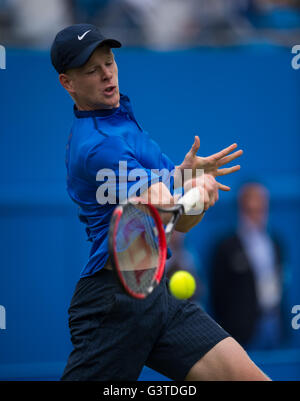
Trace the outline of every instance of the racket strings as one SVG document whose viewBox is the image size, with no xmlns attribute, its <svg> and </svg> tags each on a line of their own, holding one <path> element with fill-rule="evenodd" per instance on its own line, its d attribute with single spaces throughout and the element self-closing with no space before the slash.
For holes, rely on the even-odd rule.
<svg viewBox="0 0 300 401">
<path fill-rule="evenodd" d="M 119 268 L 119 272 L 122 276 L 127 286 L 133 291 L 137 293 L 146 293 L 153 281 L 159 262 L 159 250 L 158 231 L 154 220 L 147 206 L 140 204 L 136 205 L 130 204 L 123 209 L 123 213 L 118 226 L 117 235 L 116 248 Z"/>
</svg>

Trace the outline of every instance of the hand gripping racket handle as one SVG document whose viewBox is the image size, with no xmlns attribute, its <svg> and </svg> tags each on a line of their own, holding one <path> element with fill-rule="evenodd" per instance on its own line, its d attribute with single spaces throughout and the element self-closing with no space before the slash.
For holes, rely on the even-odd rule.
<svg viewBox="0 0 300 401">
<path fill-rule="evenodd" d="M 190 190 L 182 197 L 178 200 L 177 204 L 181 204 L 182 205 L 184 209 L 184 213 L 186 214 L 192 209 L 196 206 L 197 203 L 200 199 L 200 193 L 199 188 L 195 187 Z"/>
<path fill-rule="evenodd" d="M 177 208 L 177 213 L 173 214 L 171 219 L 166 226 L 165 231 L 167 243 L 168 243 L 177 222 L 179 218 L 183 213 L 187 214 L 189 211 L 195 207 L 197 203 L 200 199 L 200 193 L 199 189 L 195 187 L 188 191 L 183 197 L 178 200 L 177 205 L 181 205 L 179 210 Z"/>
</svg>

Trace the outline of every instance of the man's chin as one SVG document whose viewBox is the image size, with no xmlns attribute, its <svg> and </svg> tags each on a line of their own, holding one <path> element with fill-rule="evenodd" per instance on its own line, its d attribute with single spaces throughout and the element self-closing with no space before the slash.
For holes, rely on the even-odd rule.
<svg viewBox="0 0 300 401">
<path fill-rule="evenodd" d="M 115 108 L 119 107 L 120 103 L 120 95 L 117 95 L 110 99 L 106 99 L 103 101 L 103 105 L 107 106 L 105 107 L 108 108 Z"/>
</svg>

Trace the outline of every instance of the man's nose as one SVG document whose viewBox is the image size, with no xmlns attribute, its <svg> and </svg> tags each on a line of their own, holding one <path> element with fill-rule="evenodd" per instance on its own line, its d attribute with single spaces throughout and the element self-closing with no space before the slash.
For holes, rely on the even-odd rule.
<svg viewBox="0 0 300 401">
<path fill-rule="evenodd" d="M 103 80 L 108 80 L 112 78 L 112 73 L 110 69 L 105 67 L 102 70 L 102 76 Z"/>
</svg>

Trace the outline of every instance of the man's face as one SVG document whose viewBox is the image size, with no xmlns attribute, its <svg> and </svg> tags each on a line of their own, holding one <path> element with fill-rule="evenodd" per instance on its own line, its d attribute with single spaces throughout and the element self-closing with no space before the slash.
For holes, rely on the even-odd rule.
<svg viewBox="0 0 300 401">
<path fill-rule="evenodd" d="M 82 67 L 71 70 L 65 74 L 69 78 L 70 88 L 67 89 L 75 101 L 79 110 L 86 110 L 109 109 L 114 108 L 119 106 L 120 96 L 118 82 L 118 69 L 112 52 L 110 48 L 106 46 L 101 46 L 96 49 L 86 64 Z"/>
<path fill-rule="evenodd" d="M 240 204 L 241 212 L 249 218 L 252 222 L 254 224 L 258 227 L 263 227 L 266 223 L 268 211 L 268 199 L 267 192 L 264 188 L 259 185 L 252 184 L 244 187 L 242 195 L 240 199 Z"/>
</svg>

